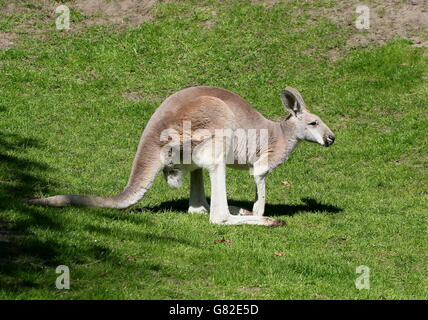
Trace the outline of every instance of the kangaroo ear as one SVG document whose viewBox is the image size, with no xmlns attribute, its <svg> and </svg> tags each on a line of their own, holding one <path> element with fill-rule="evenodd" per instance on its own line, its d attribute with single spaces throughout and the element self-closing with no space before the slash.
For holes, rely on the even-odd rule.
<svg viewBox="0 0 428 320">
<path fill-rule="evenodd" d="M 296 89 L 289 87 L 287 87 L 281 91 L 280 97 L 286 110 L 287 110 L 293 115 L 297 117 L 299 117 L 303 110 L 305 110 L 305 104 L 300 94 Z"/>
</svg>

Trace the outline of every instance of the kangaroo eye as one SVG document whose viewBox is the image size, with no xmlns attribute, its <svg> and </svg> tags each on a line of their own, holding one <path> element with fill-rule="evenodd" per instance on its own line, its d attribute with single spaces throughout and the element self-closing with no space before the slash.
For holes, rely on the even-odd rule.
<svg viewBox="0 0 428 320">
<path fill-rule="evenodd" d="M 318 121 L 312 121 L 314 122 L 309 122 L 308 125 L 314 126 L 318 125 Z"/>
</svg>

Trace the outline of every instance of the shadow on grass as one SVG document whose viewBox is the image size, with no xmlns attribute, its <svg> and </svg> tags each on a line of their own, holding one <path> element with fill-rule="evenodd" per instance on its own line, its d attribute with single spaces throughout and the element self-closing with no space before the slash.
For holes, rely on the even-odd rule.
<svg viewBox="0 0 428 320">
<path fill-rule="evenodd" d="M 0 133 L 0 289 L 7 293 L 21 293 L 26 290 L 40 288 L 55 289 L 54 282 L 56 277 L 55 268 L 59 265 L 78 260 L 80 258 L 85 261 L 92 259 L 99 259 L 100 255 L 105 255 L 107 249 L 94 246 L 85 248 L 71 248 L 57 240 L 62 238 L 57 236 L 63 232 L 64 228 L 59 217 L 52 213 L 51 209 L 27 205 L 25 201 L 34 195 L 37 191 L 48 192 L 48 186 L 56 185 L 44 178 L 50 169 L 46 164 L 30 159 L 27 153 L 32 148 L 42 149 L 43 145 L 38 140 L 10 133 Z M 47 271 L 52 273 L 52 280 L 48 284 L 38 279 L 40 274 Z M 38 230 L 50 230 L 54 236 L 40 238 L 37 234 Z M 67 255 L 67 261 L 63 261 L 65 251 Z"/>
<path fill-rule="evenodd" d="M 0 133 L 0 295 L 12 298 L 35 289 L 47 290 L 53 294 L 60 293 L 55 287 L 55 280 L 58 275 L 55 271 L 58 265 L 67 265 L 73 273 L 73 268 L 107 262 L 125 268 L 136 268 L 132 264 L 103 244 L 87 241 L 77 244 L 66 241 L 67 233 L 74 227 L 62 221 L 62 216 L 68 209 L 50 208 L 26 205 L 26 201 L 37 193 L 50 194 L 49 187 L 57 185 L 45 177 L 52 168 L 36 160 L 28 154 L 31 149 L 44 149 L 44 145 L 35 139 L 13 134 Z M 173 237 L 146 233 L 128 234 L 124 231 L 115 234 L 109 229 L 88 225 L 85 229 L 95 234 L 111 235 L 112 237 L 132 239 L 137 238 L 142 241 L 149 241 L 193 245 L 189 242 Z M 165 269 L 163 265 L 146 263 L 144 268 L 148 270 L 155 269 L 161 273 Z M 107 213 L 103 216 L 121 216 L 119 211 L 117 214 Z M 74 285 L 75 289 L 85 289 L 81 286 Z M 141 219 L 131 221 L 142 223 Z"/>
<path fill-rule="evenodd" d="M 141 241 L 147 241 L 161 243 L 166 243 L 174 245 L 179 244 L 183 244 L 189 246 L 195 247 L 195 244 L 190 241 L 183 239 L 178 238 L 174 236 L 168 235 L 161 235 L 153 233 L 142 232 L 130 231 L 123 230 L 119 233 L 117 233 L 117 229 L 113 229 L 109 227 L 102 227 L 98 225 L 89 225 L 84 228 L 92 234 L 106 235 L 110 235 L 117 238 L 120 241 L 126 240 Z"/>
<path fill-rule="evenodd" d="M 314 213 L 317 212 L 324 212 L 330 214 L 335 214 L 343 211 L 343 209 L 331 204 L 323 204 L 312 198 L 301 198 L 303 204 L 294 205 L 282 204 L 266 204 L 265 209 L 265 216 L 292 216 L 299 213 L 310 212 Z M 188 207 L 188 199 L 183 198 L 178 200 L 166 201 L 156 206 L 143 208 L 142 210 L 146 209 L 152 212 L 157 213 L 170 210 L 173 211 L 187 211 Z M 229 199 L 227 204 L 247 209 L 251 211 L 252 210 L 253 202 Z"/>
<path fill-rule="evenodd" d="M 31 234 L 30 228 L 42 227 L 56 230 L 62 227 L 59 224 L 41 212 L 39 208 L 32 208 L 25 205 L 24 201 L 36 190 L 47 191 L 41 186 L 48 186 L 47 182 L 42 176 L 49 168 L 45 165 L 33 160 L 29 160 L 26 154 L 29 148 L 43 148 L 36 139 L 23 137 L 19 135 L 0 133 L 0 265 L 0 287 L 12 290 L 19 287 L 29 288 L 37 286 L 24 273 L 36 272 L 37 266 L 44 268 L 47 261 L 52 261 L 57 254 L 56 244 L 44 242 Z M 43 265 L 39 264 L 43 261 Z"/>
</svg>

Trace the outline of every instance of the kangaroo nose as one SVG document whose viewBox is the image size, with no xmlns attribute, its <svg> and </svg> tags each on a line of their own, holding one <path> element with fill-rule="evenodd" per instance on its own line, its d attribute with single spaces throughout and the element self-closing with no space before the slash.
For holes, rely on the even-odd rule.
<svg viewBox="0 0 428 320">
<path fill-rule="evenodd" d="M 328 135 L 327 140 L 327 146 L 328 146 L 332 145 L 335 139 L 335 136 L 331 135 Z"/>
</svg>

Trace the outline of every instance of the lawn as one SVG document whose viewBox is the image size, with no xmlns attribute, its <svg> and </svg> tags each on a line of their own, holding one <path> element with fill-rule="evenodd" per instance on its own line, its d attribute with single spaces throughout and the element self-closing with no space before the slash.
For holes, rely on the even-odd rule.
<svg viewBox="0 0 428 320">
<path fill-rule="evenodd" d="M 56 31 L 54 18 L 47 17 L 30 1 L 14 1 L 25 10 L 11 14 L 0 13 L 0 34 L 15 34 L 14 45 L 0 50 L 0 299 L 428 299 L 428 176 L 427 59 L 426 48 L 417 48 L 407 39 L 389 40 L 381 44 L 349 45 L 348 39 L 357 32 L 368 35 L 370 30 L 359 31 L 352 25 L 341 26 L 322 15 L 313 18 L 314 12 L 335 7 L 339 1 L 290 1 L 263 6 L 261 1 L 229 1 L 187 0 L 157 2 L 150 11 L 151 18 L 139 25 L 90 24 L 72 29 L 88 17 L 76 9 L 71 10 L 71 31 Z M 336 134 L 336 142 L 330 149 L 302 142 L 289 160 L 267 177 L 267 215 L 287 221 L 284 228 L 209 225 L 208 215 L 187 214 L 189 176 L 181 189 L 171 189 L 160 174 L 142 201 L 134 207 L 123 211 L 92 208 L 48 208 L 26 205 L 28 198 L 61 194 L 112 195 L 121 191 L 126 184 L 140 135 L 153 112 L 167 96 L 182 88 L 195 85 L 212 85 L 226 88 L 239 94 L 267 118 L 278 119 L 286 115 L 278 96 L 281 88 L 292 86 L 301 92 L 310 110 L 320 116 Z M 251 210 L 256 186 L 248 172 L 227 170 L 228 197 L 230 202 Z M 70 268 L 70 290 L 58 290 L 55 286 L 59 264 Z M 370 289 L 356 289 L 356 268 L 362 265 L 370 268 Z M 32 27 L 45 31 L 37 36 L 21 27 L 24 21 L 33 21 Z M 209 196 L 209 184 L 206 178 L 205 187 Z"/>
</svg>

